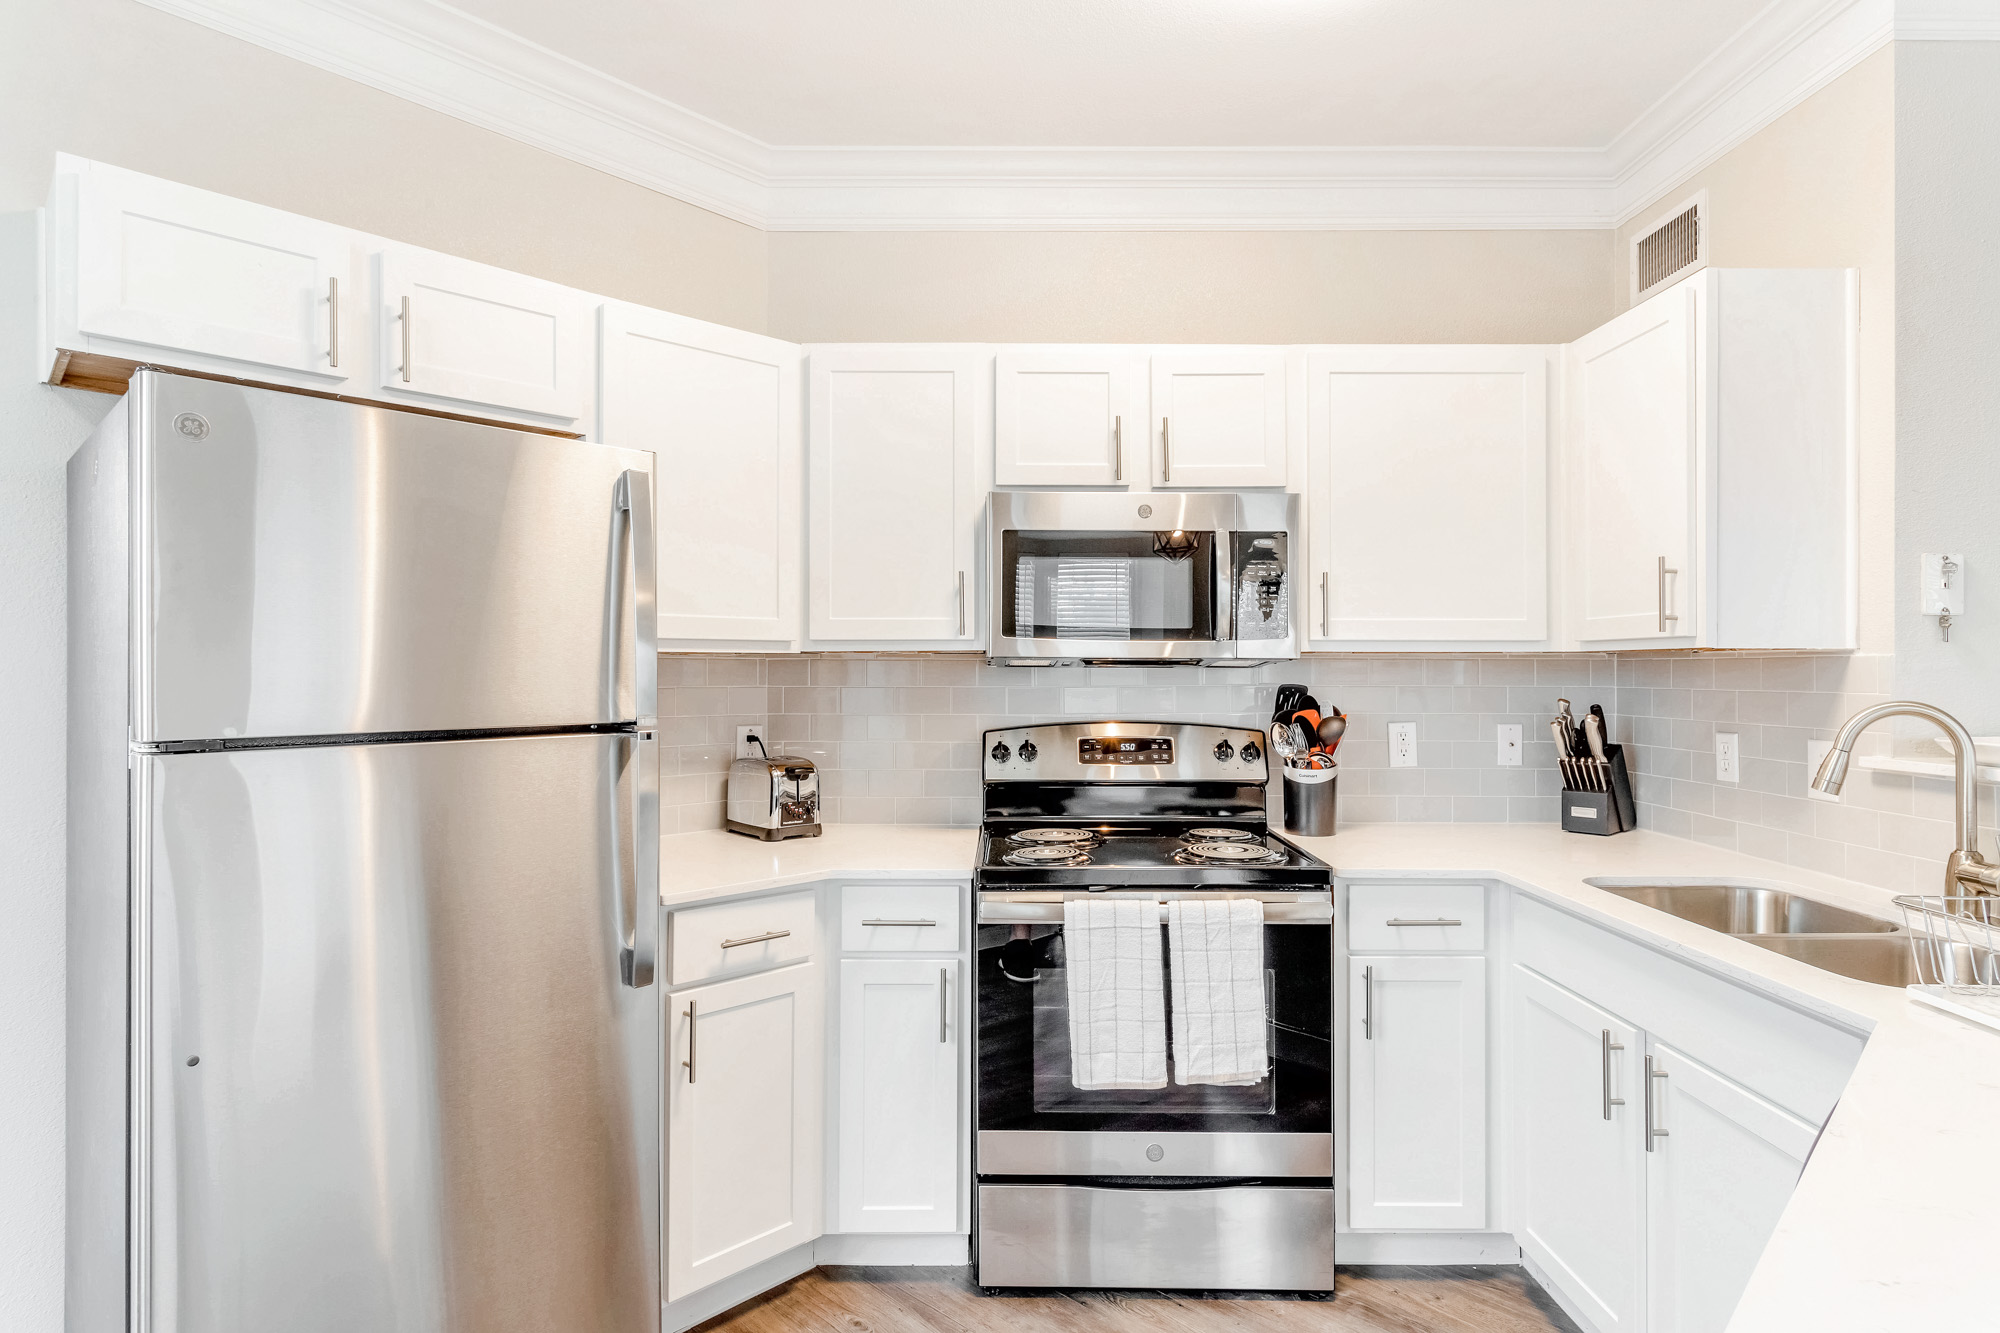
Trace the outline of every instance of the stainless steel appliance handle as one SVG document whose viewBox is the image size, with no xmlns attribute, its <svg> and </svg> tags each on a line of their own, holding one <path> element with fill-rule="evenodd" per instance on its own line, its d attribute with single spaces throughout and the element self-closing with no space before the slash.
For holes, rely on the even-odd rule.
<svg viewBox="0 0 2000 1333">
<path fill-rule="evenodd" d="M 1679 616 L 1668 611 L 1668 577 L 1679 572 L 1667 566 L 1667 557 L 1663 555 L 1657 558 L 1658 633 L 1664 634 L 1668 632 L 1669 622 L 1678 622 Z"/>
<path fill-rule="evenodd" d="M 720 947 L 724 949 L 728 949 L 767 942 L 788 937 L 792 933 L 788 930 L 776 930 L 749 937 L 722 941 Z"/>
<path fill-rule="evenodd" d="M 1115 415 L 1113 436 L 1114 450 L 1114 481 L 1122 481 L 1122 416 Z"/>
<path fill-rule="evenodd" d="M 658 887 L 658 785 L 659 763 L 656 733 L 642 732 L 630 737 L 629 756 L 622 756 L 623 745 L 608 749 L 611 789 L 609 840 L 615 940 L 621 983 L 632 988 L 646 988 L 654 981 L 659 910 Z M 622 827 L 620 782 L 630 781 L 632 794 L 632 838 L 629 857 L 631 869 L 631 919 L 627 921 L 625 867 L 628 862 Z"/>
<path fill-rule="evenodd" d="M 1163 483 L 1171 481 L 1171 463 L 1169 433 L 1169 419 L 1164 414 L 1161 419 L 1162 475 Z"/>
<path fill-rule="evenodd" d="M 1061 923 L 1064 919 L 1063 894 L 1059 892 L 1023 891 L 1004 891 L 981 895 L 978 913 L 979 924 Z M 1324 926 L 1333 923 L 1332 903 L 1323 899 L 1300 901 L 1296 892 L 1283 899 L 1251 894 L 1204 895 L 1204 896 L 1245 897 L 1264 902 L 1264 924 L 1271 926 Z M 1125 894 L 1077 892 L 1066 896 L 1094 899 L 1133 896 Z M 1159 922 L 1167 921 L 1167 906 L 1155 898 Z"/>
<path fill-rule="evenodd" d="M 656 552 L 650 472 L 631 468 L 622 473 L 616 491 L 616 502 L 625 515 L 625 530 L 630 542 L 634 614 L 634 716 L 637 727 L 643 731 L 657 727 L 658 692 L 657 679 Z M 613 720 L 617 720 L 614 674 L 610 699 Z M 607 649 L 615 673 L 616 640 Z M 616 614 L 617 603 L 614 599 L 612 615 Z"/>
<path fill-rule="evenodd" d="M 1612 1107 L 1625 1105 L 1623 1098 L 1612 1097 L 1612 1052 L 1625 1050 L 1625 1045 L 1611 1041 L 1612 1034 L 1609 1029 L 1602 1029 L 1601 1037 L 1602 1118 L 1607 1121 L 1612 1120 Z"/>
<path fill-rule="evenodd" d="M 1459 919 L 1440 918 L 1430 919 L 1413 919 L 1394 918 L 1385 920 L 1385 925 L 1392 927 L 1458 927 L 1463 925 L 1463 921 Z"/>
<path fill-rule="evenodd" d="M 940 1001 L 940 1012 L 939 1041 L 942 1045 L 949 1042 L 949 1000 L 948 981 L 949 971 L 948 967 L 941 967 L 939 983 Z"/>
<path fill-rule="evenodd" d="M 965 573 L 961 569 L 957 574 L 956 582 L 957 630 L 958 636 L 963 637 L 966 633 L 966 616 Z"/>
<path fill-rule="evenodd" d="M 1648 1055 L 1645 1059 L 1644 1127 L 1645 1137 L 1645 1151 L 1653 1152 L 1656 1138 L 1670 1136 L 1667 1130 L 1655 1127 L 1655 1111 L 1654 1080 L 1665 1080 L 1669 1074 L 1654 1069 L 1654 1058 Z"/>
<path fill-rule="evenodd" d="M 691 999 L 685 1012 L 688 1020 L 688 1058 L 681 1063 L 687 1071 L 687 1082 L 691 1085 L 696 1082 L 696 1016 L 697 1004 Z"/>
<path fill-rule="evenodd" d="M 328 320 L 329 342 L 329 368 L 339 368 L 339 332 L 338 277 L 330 277 L 328 281 L 328 294 L 329 315 Z"/>
<path fill-rule="evenodd" d="M 410 383 L 412 378 L 412 339 L 410 298 L 405 294 L 401 299 L 400 308 L 402 365 L 401 366 L 401 378 L 404 383 Z"/>
<path fill-rule="evenodd" d="M 864 919 L 860 924 L 866 927 L 935 927 L 938 923 L 934 920 L 914 920 Z"/>
<path fill-rule="evenodd" d="M 1372 1040 L 1373 1004 L 1373 966 L 1366 966 L 1363 972 L 1364 1007 L 1362 1021 L 1364 1040 Z"/>
</svg>

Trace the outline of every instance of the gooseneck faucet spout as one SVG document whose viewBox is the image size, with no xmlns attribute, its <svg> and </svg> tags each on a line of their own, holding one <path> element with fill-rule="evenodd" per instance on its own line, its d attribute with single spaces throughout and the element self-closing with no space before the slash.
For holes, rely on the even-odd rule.
<svg viewBox="0 0 2000 1333">
<path fill-rule="evenodd" d="M 1811 783 L 1812 789 L 1837 797 L 1845 781 L 1853 745 L 1863 731 L 1881 719 L 1900 716 L 1929 720 L 1949 737 L 1953 744 L 1956 805 L 1956 845 L 1947 862 L 1945 895 L 1992 894 L 2000 890 L 2000 870 L 1988 863 L 1977 848 L 1978 824 L 1975 749 L 1969 730 L 1952 715 L 1929 704 L 1908 700 L 1883 703 L 1855 713 L 1841 727 Z"/>
</svg>

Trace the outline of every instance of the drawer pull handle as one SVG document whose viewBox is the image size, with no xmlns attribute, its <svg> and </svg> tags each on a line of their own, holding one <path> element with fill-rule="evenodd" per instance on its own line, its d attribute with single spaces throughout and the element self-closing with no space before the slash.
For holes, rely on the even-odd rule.
<svg viewBox="0 0 2000 1333">
<path fill-rule="evenodd" d="M 1445 918 L 1425 919 L 1412 919 L 1394 918 L 1386 920 L 1385 924 L 1390 927 L 1458 927 L 1464 924 L 1462 920 Z"/>
<path fill-rule="evenodd" d="M 792 933 L 788 930 L 776 930 L 753 936 L 732 940 L 722 940 L 720 947 L 724 949 L 728 949 L 780 939 L 787 937 Z"/>
<path fill-rule="evenodd" d="M 934 920 L 901 920 L 879 919 L 864 919 L 860 924 L 866 927 L 919 927 L 924 928 L 935 927 L 938 923 Z"/>
</svg>

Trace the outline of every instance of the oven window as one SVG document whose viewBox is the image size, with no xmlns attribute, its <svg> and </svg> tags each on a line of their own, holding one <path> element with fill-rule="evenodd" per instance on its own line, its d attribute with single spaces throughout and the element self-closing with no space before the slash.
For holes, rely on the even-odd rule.
<svg viewBox="0 0 2000 1333">
<path fill-rule="evenodd" d="M 1181 1085 L 1173 1076 L 1174 1053 L 1169 1035 L 1167 1086 L 1157 1089 L 1078 1089 L 1073 1082 L 1068 1024 L 1067 982 L 1061 925 L 1025 927 L 982 925 L 978 932 L 979 1129 L 1324 1132 L 1331 1126 L 1331 927 L 1269 924 L 1265 928 L 1268 1074 L 1260 1083 L 1244 1086 Z M 1172 1030 L 1171 976 L 1163 975 L 1168 1031 Z M 1164 925 L 1158 936 L 1164 974 L 1168 966 Z"/>
<path fill-rule="evenodd" d="M 1048 532 L 1006 531 L 1002 536 L 1003 624 L 1009 637 L 1120 640 L 1212 641 L 1216 638 L 1214 582 L 1215 546 L 1213 532 Z"/>
</svg>

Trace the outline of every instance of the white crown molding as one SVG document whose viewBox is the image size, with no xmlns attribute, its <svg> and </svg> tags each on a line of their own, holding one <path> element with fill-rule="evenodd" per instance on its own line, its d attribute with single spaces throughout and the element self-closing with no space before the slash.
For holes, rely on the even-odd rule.
<svg viewBox="0 0 2000 1333">
<path fill-rule="evenodd" d="M 1599 228 L 1618 225 L 1892 39 L 2000 40 L 2000 0 L 1776 0 L 1605 148 L 1082 148 L 780 147 L 762 142 L 433 0 L 142 0 L 149 5 L 729 217 L 768 230 L 1057 229 Z"/>
</svg>

